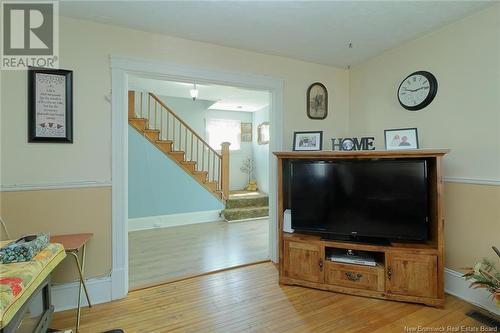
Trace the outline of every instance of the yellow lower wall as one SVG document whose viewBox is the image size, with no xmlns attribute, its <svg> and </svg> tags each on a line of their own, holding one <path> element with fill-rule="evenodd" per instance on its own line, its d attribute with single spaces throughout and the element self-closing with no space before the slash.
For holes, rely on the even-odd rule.
<svg viewBox="0 0 500 333">
<path fill-rule="evenodd" d="M 111 269 L 111 187 L 94 188 L 1 192 L 1 213 L 6 222 L 12 237 L 18 237 L 24 234 L 40 232 L 63 233 L 93 232 L 95 236 L 89 245 L 86 272 L 88 277 L 108 275 Z M 445 183 L 445 217 L 446 267 L 457 270 L 470 266 L 483 257 L 495 258 L 491 249 L 492 245 L 500 246 L 500 186 L 493 186 L 456 183 Z M 54 275 L 54 282 L 66 282 L 76 280 L 77 275 L 73 263 L 67 258 Z"/>
<path fill-rule="evenodd" d="M 458 183 L 445 183 L 445 266 L 459 271 L 465 267 L 471 267 L 477 261 L 484 257 L 499 261 L 491 249 L 493 245 L 500 247 L 500 186 L 479 185 Z"/>
<path fill-rule="evenodd" d="M 7 192 L 1 192 L 1 214 L 6 223 L 11 237 L 15 238 L 27 234 L 42 232 L 48 232 L 52 234 L 93 232 L 94 236 L 87 247 L 86 276 L 93 277 L 105 275 L 109 275 L 112 266 L 111 225 L 111 187 L 98 187 L 93 188 L 42 190 Z M 73 281 L 77 280 L 77 272 L 74 263 L 68 256 L 56 270 L 53 280 L 56 283 Z"/>
</svg>

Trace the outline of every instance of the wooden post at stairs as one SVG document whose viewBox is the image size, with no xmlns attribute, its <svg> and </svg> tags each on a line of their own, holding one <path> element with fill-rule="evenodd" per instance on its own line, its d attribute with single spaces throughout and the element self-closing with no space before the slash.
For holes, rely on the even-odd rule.
<svg viewBox="0 0 500 333">
<path fill-rule="evenodd" d="M 221 162 L 221 187 L 224 199 L 227 199 L 229 195 L 229 149 L 230 143 L 228 142 L 223 142 L 221 145 L 221 157 L 222 155 Z"/>
<path fill-rule="evenodd" d="M 128 93 L 128 117 L 129 119 L 133 118 L 136 118 L 135 113 L 135 92 L 131 90 L 129 90 Z"/>
</svg>

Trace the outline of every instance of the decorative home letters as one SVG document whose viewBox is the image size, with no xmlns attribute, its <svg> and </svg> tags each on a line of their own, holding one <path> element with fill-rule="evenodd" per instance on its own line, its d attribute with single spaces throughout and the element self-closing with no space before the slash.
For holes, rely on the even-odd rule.
<svg viewBox="0 0 500 333">
<path fill-rule="evenodd" d="M 374 143 L 374 137 L 364 137 L 360 138 L 332 138 L 332 150 L 347 151 L 370 150 L 375 150 Z"/>
</svg>

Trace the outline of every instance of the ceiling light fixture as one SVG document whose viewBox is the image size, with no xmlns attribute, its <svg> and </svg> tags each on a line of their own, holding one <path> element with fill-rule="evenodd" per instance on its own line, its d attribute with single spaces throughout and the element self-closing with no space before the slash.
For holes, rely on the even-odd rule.
<svg viewBox="0 0 500 333">
<path fill-rule="evenodd" d="M 192 98 L 194 102 L 197 99 L 198 95 L 199 92 L 197 88 L 196 83 L 192 84 L 194 85 L 193 89 L 190 90 L 190 95 Z"/>
</svg>

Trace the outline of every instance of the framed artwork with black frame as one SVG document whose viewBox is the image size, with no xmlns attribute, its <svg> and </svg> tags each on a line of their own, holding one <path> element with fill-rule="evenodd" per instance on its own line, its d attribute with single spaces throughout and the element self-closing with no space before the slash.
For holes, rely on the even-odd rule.
<svg viewBox="0 0 500 333">
<path fill-rule="evenodd" d="M 308 87 L 307 94 L 307 116 L 311 119 L 317 120 L 321 120 L 326 118 L 328 114 L 328 93 L 327 88 L 323 84 L 319 82 L 315 82 Z"/>
<path fill-rule="evenodd" d="M 417 128 L 400 128 L 398 129 L 388 129 L 384 131 L 385 144 L 386 150 L 394 150 L 415 149 L 419 148 Z"/>
<path fill-rule="evenodd" d="M 73 72 L 69 70 L 38 68 L 29 68 L 28 73 L 28 142 L 33 143 L 39 142 L 52 143 L 73 143 Z"/>
<path fill-rule="evenodd" d="M 294 132 L 293 147 L 293 151 L 322 151 L 322 147 L 323 131 L 306 131 L 304 132 Z"/>
</svg>

